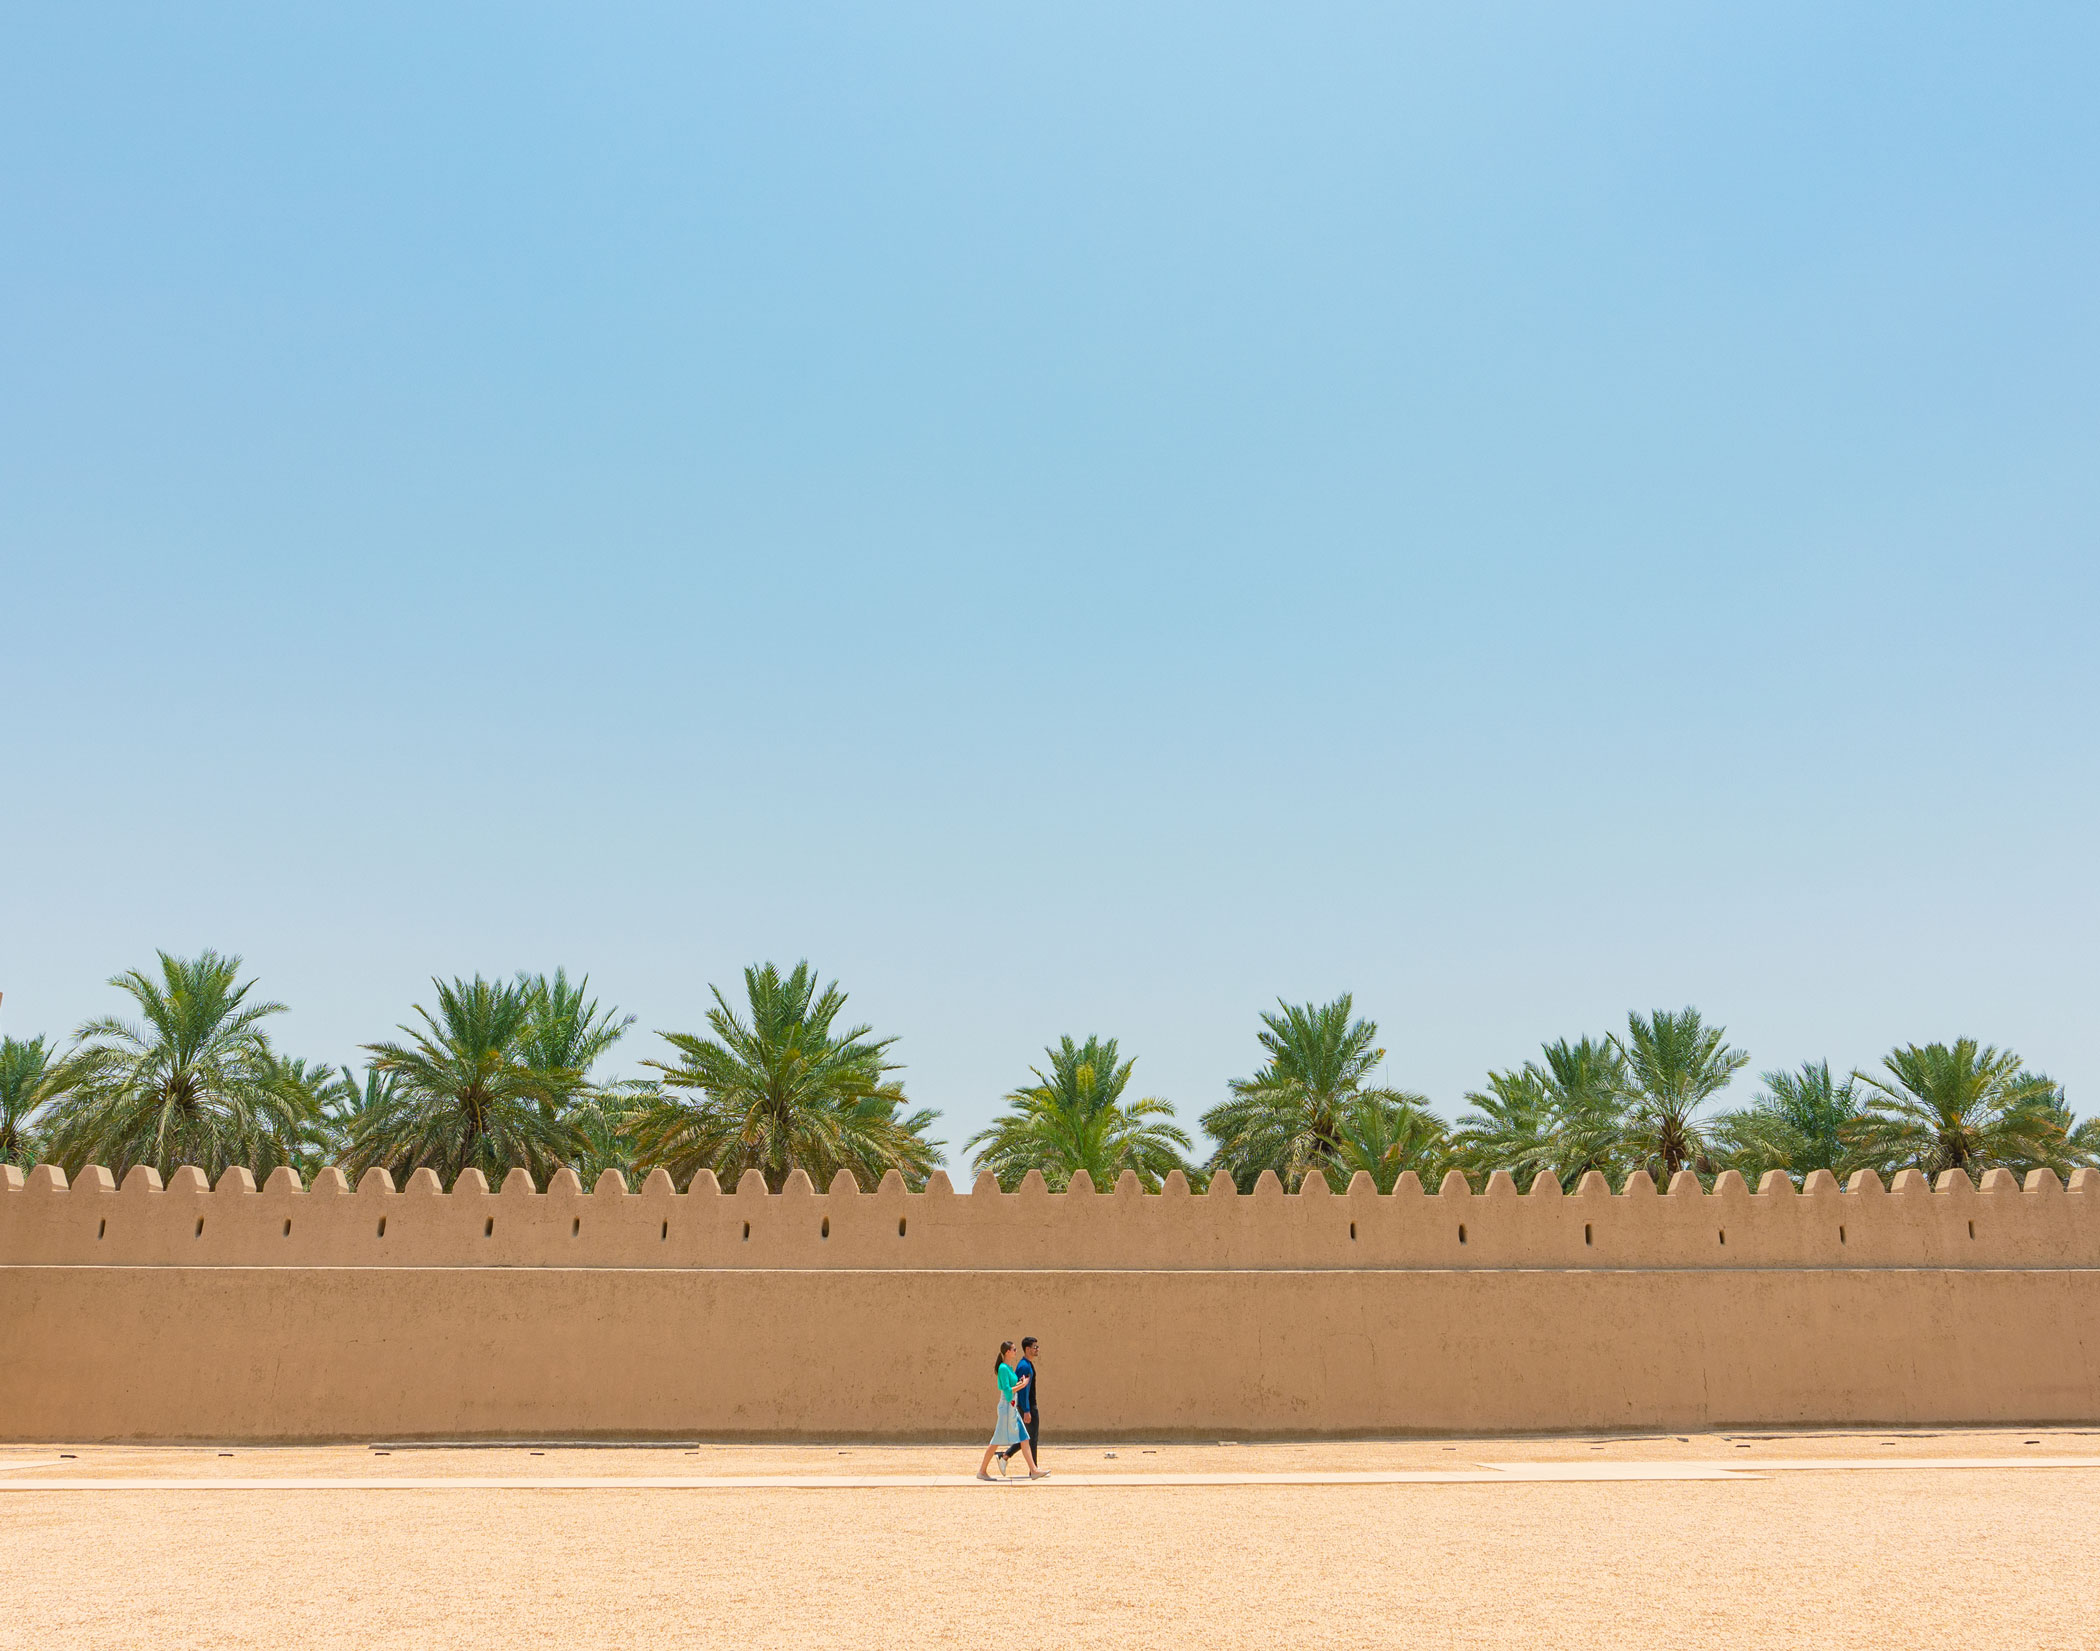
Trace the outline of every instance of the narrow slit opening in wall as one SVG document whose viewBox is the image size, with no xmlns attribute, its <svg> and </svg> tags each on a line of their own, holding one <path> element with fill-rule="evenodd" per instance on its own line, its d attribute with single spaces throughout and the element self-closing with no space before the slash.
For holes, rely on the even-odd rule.
<svg viewBox="0 0 2100 1651">
<path fill-rule="evenodd" d="M 379 1221 L 377 1227 L 377 1237 L 383 1239 L 386 1232 L 386 1220 L 383 1216 Z"/>
<path fill-rule="evenodd" d="M 1972 1241 L 1975 1236 L 1975 1224 L 1972 1220 L 1967 1223 L 1968 1231 L 1968 1236 Z"/>
<path fill-rule="evenodd" d="M 1349 1236 L 1352 1242 L 1357 1239 L 1357 1223 L 1351 1222 L 1349 1226 Z"/>
<path fill-rule="evenodd" d="M 580 1217 L 572 1219 L 572 1238 L 580 1236 Z"/>
<path fill-rule="evenodd" d="M 205 1223 L 201 1217 L 196 1223 L 195 1236 L 200 1238 L 203 1234 Z"/>
<path fill-rule="evenodd" d="M 493 1217 L 485 1219 L 484 1234 L 485 1238 L 493 1236 Z"/>
<path fill-rule="evenodd" d="M 744 1241 L 749 1241 L 751 1230 L 750 1224 L 747 1220 L 742 1227 L 742 1237 Z"/>
<path fill-rule="evenodd" d="M 1591 1224 L 1585 1224 L 1583 1229 L 1584 1233 L 1584 1242 L 1586 1246 L 1592 1245 L 1593 1241 Z"/>
<path fill-rule="evenodd" d="M 898 1236 L 903 1239 L 906 1236 L 907 1222 L 906 1218 L 900 1218 L 898 1225 Z"/>
<path fill-rule="evenodd" d="M 1465 1224 L 1460 1224 L 1458 1228 L 1458 1242 L 1463 1245 L 1467 1242 L 1467 1236 Z"/>
<path fill-rule="evenodd" d="M 1840 1225 L 1838 1230 L 1838 1234 L 1841 1244 L 1846 1243 L 1846 1232 L 1844 1226 Z"/>
<path fill-rule="evenodd" d="M 829 1220 L 827 1216 L 821 1223 L 820 1228 L 820 1238 L 828 1240 L 830 1228 Z"/>
<path fill-rule="evenodd" d="M 107 1223 L 105 1218 L 98 1224 L 98 1240 L 103 1239 L 106 1235 L 106 1229 Z"/>
<path fill-rule="evenodd" d="M 292 1223 L 288 1218 L 283 1225 L 283 1236 L 289 1237 L 291 1233 Z"/>
<path fill-rule="evenodd" d="M 1725 1246 L 1726 1242 L 1725 1228 L 1718 1230 L 1719 1245 Z"/>
<path fill-rule="evenodd" d="M 667 1241 L 668 1237 L 668 1222 L 666 1219 L 662 1224 L 660 1235 L 660 1241 Z"/>
</svg>

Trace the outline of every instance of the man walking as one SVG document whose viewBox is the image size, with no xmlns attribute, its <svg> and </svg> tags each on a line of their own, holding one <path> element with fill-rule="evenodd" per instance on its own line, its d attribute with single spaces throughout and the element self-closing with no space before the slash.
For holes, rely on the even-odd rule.
<svg viewBox="0 0 2100 1651">
<path fill-rule="evenodd" d="M 1027 1378 L 1026 1385 L 1019 1390 L 1017 1403 L 1038 1472 L 1047 1471 L 1042 1468 L 1040 1420 L 1038 1391 L 1039 1381 L 1037 1362 L 1040 1356 L 1040 1346 L 1036 1337 L 1024 1337 L 1020 1345 L 1021 1357 L 1015 1369 L 1016 1377 Z M 1004 1450 L 1003 1456 L 1009 1460 L 1020 1448 L 1018 1443 Z"/>
</svg>

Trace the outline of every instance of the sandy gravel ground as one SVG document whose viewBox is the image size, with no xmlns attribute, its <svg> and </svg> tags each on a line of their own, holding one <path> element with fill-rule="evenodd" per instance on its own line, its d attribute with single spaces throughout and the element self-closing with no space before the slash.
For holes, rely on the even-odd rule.
<svg viewBox="0 0 2100 1651">
<path fill-rule="evenodd" d="M 2007 1468 L 1795 1471 L 1757 1480 L 1426 1485 L 786 1490 L 433 1490 L 0 1492 L 0 1644 L 132 1646 L 979 1646 L 1015 1636 L 1032 1646 L 2100 1646 L 2100 1431 L 2055 1430 L 1310 1444 L 1056 1446 L 1050 1466 L 1093 1473 L 1444 1469 L 1487 1462 L 1709 1462 L 1748 1469 L 1764 1458 L 2006 1458 Z M 947 1449 L 736 1446 L 563 1450 L 105 1448 L 62 1445 L 0 1448 L 4 1477 L 472 1477 L 951 1473 L 975 1467 L 975 1452 Z M 2092 1457 L 2093 1468 L 2016 1468 L 2019 1457 Z"/>
</svg>

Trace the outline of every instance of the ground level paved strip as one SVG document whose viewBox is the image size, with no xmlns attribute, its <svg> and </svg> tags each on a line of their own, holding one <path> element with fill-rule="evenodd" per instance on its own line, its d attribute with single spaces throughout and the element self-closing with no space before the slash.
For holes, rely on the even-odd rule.
<svg viewBox="0 0 2100 1651">
<path fill-rule="evenodd" d="M 1920 1471 L 1995 1469 L 2100 1469 L 2100 1456 L 2010 1456 L 2006 1457 L 1924 1457 L 1738 1458 L 1712 1463 L 1669 1462 L 1616 1464 L 1571 1462 L 1482 1463 L 1509 1479 L 1582 1482 L 1607 1479 L 1754 1477 L 1776 1472 Z M 1716 1470 L 1670 1474 L 1669 1468 Z"/>
<path fill-rule="evenodd" d="M 1766 1462 L 1540 1463 L 1487 1463 L 1473 1470 L 1367 1472 L 1087 1474 L 1057 1472 L 1038 1482 L 1015 1479 L 1010 1484 L 1043 1490 L 1243 1487 L 1714 1481 L 1755 1481 L 1772 1472 L 1922 1471 L 1996 1469 L 2100 1469 L 2100 1457 L 2015 1458 L 1797 1459 Z M 56 1491 L 252 1491 L 405 1490 L 438 1491 L 854 1490 L 966 1488 L 981 1483 L 970 1474 L 947 1475 L 817 1476 L 755 1475 L 750 1476 L 256 1477 L 120 1477 L 0 1478 L 0 1493 Z"/>
<path fill-rule="evenodd" d="M 0 1492 L 72 1491 L 471 1490 L 477 1491 L 806 1490 L 813 1491 L 970 1488 L 984 1484 L 970 1474 L 905 1476 L 517 1477 L 80 1478 L 0 1479 Z M 1339 1473 L 1082 1475 L 1055 1472 L 1035 1483 L 1019 1477 L 990 1484 L 1034 1490 L 1260 1486 L 1359 1486 L 1422 1484 L 1506 1484 L 1523 1482 L 1520 1475 L 1488 1470 L 1372 1473 Z M 1685 1468 L 1672 1465 L 1657 1470 L 1593 1468 L 1585 1473 L 1554 1476 L 1554 1480 L 1724 1480 L 1754 1478 L 1754 1474 L 1735 1467 Z"/>
</svg>

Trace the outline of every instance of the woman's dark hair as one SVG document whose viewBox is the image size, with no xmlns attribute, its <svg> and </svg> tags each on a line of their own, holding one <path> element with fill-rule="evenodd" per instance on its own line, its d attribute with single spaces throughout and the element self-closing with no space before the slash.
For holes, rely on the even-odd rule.
<svg viewBox="0 0 2100 1651">
<path fill-rule="evenodd" d="M 995 1370 L 1004 1363 L 1006 1353 L 1014 1349 L 1015 1345 L 1011 1340 L 1001 1342 L 998 1356 L 995 1360 Z"/>
</svg>

